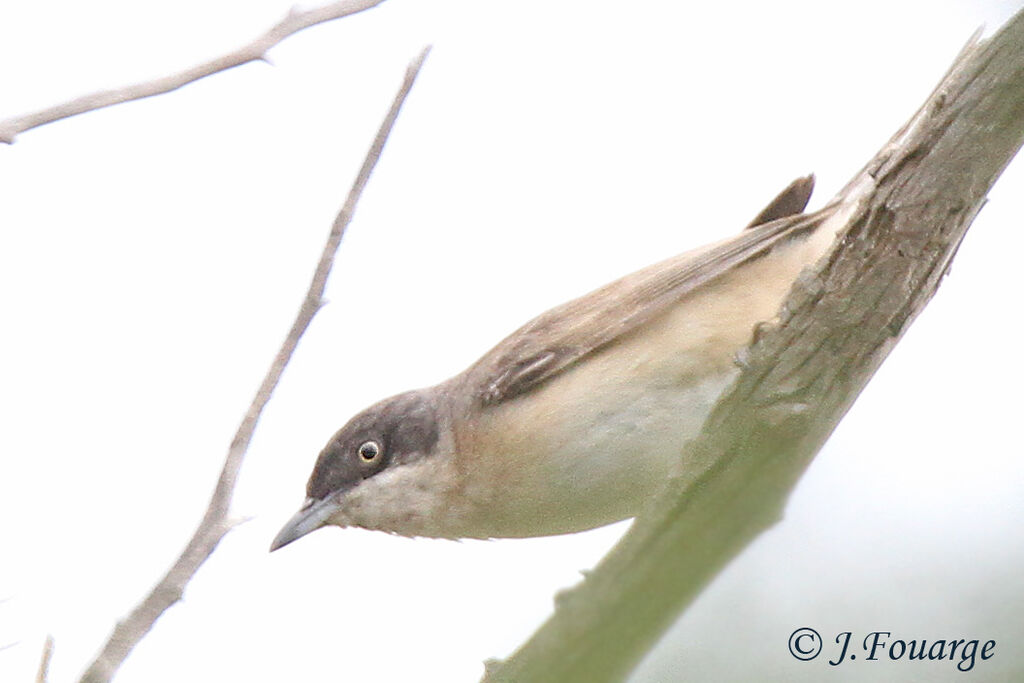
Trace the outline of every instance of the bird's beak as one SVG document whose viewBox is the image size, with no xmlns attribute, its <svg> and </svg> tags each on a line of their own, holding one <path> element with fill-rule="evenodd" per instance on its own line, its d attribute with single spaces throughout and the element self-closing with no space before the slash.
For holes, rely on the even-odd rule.
<svg viewBox="0 0 1024 683">
<path fill-rule="evenodd" d="M 329 497 L 323 500 L 318 500 L 307 498 L 301 509 L 286 523 L 271 543 L 270 552 L 275 551 L 325 525 L 338 508 L 337 503 Z"/>
</svg>

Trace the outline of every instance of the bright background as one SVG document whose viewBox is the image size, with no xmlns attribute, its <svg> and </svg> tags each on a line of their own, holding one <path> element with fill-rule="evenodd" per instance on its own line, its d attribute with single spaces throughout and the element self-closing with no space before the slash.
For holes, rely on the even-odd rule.
<svg viewBox="0 0 1024 683">
<path fill-rule="evenodd" d="M 265 551 L 273 535 L 302 500 L 305 480 L 322 442 L 353 413 L 381 397 L 455 374 L 533 314 L 633 269 L 738 230 L 790 179 L 814 170 L 819 181 L 814 208 L 833 195 L 918 107 L 977 25 L 1001 23 L 1021 2 L 963 0 L 731 3 L 391 0 L 378 9 L 298 34 L 270 52 L 274 66 L 251 64 L 155 99 L 107 109 L 31 131 L 0 151 L 0 521 L 0 681 L 30 681 L 47 632 L 56 636 L 52 681 L 73 681 L 121 616 L 147 591 L 181 549 L 205 507 L 229 440 L 299 304 L 326 232 L 409 60 L 427 43 L 435 44 L 341 248 L 328 297 L 262 420 L 243 471 L 234 511 L 253 519 L 232 534 L 127 663 L 118 681 L 476 681 L 484 658 L 510 654 L 551 611 L 553 595 L 594 564 L 626 528 L 626 523 L 570 537 L 490 542 L 411 540 L 355 530 L 323 530 L 272 556 Z M 952 662 L 796 663 L 785 646 L 794 628 L 813 625 L 829 642 L 838 632 L 887 630 L 895 637 L 996 639 L 995 658 L 976 665 L 975 681 L 1023 677 L 1024 451 L 1020 444 L 1020 255 L 1024 242 L 1024 163 L 1010 166 L 961 248 L 949 278 L 821 452 L 790 501 L 784 521 L 753 544 L 717 579 L 636 673 L 637 681 L 961 680 Z M 0 118 L 93 90 L 169 73 L 247 41 L 284 16 L 287 0 L 180 0 L 176 2 L 5 2 L 0 30 Z"/>
</svg>

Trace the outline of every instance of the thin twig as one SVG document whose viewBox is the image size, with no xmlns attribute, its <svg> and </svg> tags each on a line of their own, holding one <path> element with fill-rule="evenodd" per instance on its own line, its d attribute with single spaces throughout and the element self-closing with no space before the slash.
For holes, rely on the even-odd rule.
<svg viewBox="0 0 1024 683">
<path fill-rule="evenodd" d="M 308 27 L 361 12 L 381 4 L 385 0 L 343 0 L 320 7 L 302 11 L 294 9 L 280 22 L 248 44 L 224 55 L 171 75 L 119 88 L 94 92 L 48 108 L 0 121 L 0 143 L 12 144 L 18 134 L 40 126 L 87 112 L 129 101 L 141 99 L 169 92 L 208 76 L 253 61 L 265 60 L 267 51 L 291 35 Z"/>
<path fill-rule="evenodd" d="M 303 303 L 291 328 L 266 375 L 232 441 L 219 479 L 203 519 L 186 547 L 177 560 L 151 592 L 130 614 L 117 624 L 104 647 L 80 679 L 82 683 L 104 683 L 110 680 L 136 644 L 142 640 L 162 613 L 180 599 L 188 583 L 225 535 L 236 524 L 228 520 L 228 513 L 239 470 L 262 411 L 268 402 L 299 341 L 323 303 L 322 298 L 337 250 L 364 188 L 378 160 L 395 121 L 429 51 L 429 46 L 408 67 L 404 81 L 381 125 L 343 206 L 335 219 Z"/>
<path fill-rule="evenodd" d="M 50 663 L 54 648 L 54 640 L 52 635 L 48 635 L 45 641 L 43 650 L 36 678 L 36 683 L 47 683 Z"/>
</svg>

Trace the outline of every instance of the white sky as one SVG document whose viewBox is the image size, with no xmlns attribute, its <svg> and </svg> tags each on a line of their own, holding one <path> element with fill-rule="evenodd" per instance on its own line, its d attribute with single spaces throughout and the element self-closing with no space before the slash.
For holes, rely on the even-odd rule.
<svg viewBox="0 0 1024 683">
<path fill-rule="evenodd" d="M 996 25 L 1021 3 L 956 1 L 709 3 L 390 1 L 378 9 L 296 35 L 270 53 L 275 66 L 252 64 L 161 97 L 97 112 L 27 133 L 0 154 L 0 353 L 0 517 L 3 521 L 0 600 L 0 681 L 31 681 L 46 633 L 56 636 L 52 681 L 72 681 L 123 615 L 178 554 L 202 512 L 232 434 L 299 304 L 324 236 L 409 60 L 427 42 L 435 45 L 342 246 L 326 307 L 309 331 L 261 423 L 243 472 L 234 510 L 254 519 L 232 534 L 125 666 L 118 681 L 476 681 L 484 658 L 507 655 L 547 616 L 553 594 L 595 563 L 625 528 L 624 524 L 569 537 L 495 542 L 414 541 L 354 530 L 324 530 L 270 556 L 268 542 L 302 499 L 305 479 L 321 445 L 351 414 L 381 397 L 453 375 L 533 314 L 633 269 L 739 229 L 790 179 L 814 170 L 819 182 L 814 207 L 836 192 L 919 105 L 977 25 Z M 801 482 L 781 522 L 729 566 L 637 672 L 636 680 L 820 680 L 929 680 L 957 678 L 951 663 L 798 663 L 787 654 L 786 639 L 797 626 L 814 626 L 829 640 L 842 631 L 889 630 L 905 638 L 996 638 L 995 658 L 976 666 L 979 680 L 1006 680 L 1021 671 L 1024 454 L 1020 445 L 1019 279 L 1024 169 L 1010 166 L 965 242 L 939 295 L 893 353 Z M 0 118 L 87 92 L 188 66 L 247 40 L 281 18 L 288 1 L 147 2 L 5 2 L 0 30 Z"/>
</svg>

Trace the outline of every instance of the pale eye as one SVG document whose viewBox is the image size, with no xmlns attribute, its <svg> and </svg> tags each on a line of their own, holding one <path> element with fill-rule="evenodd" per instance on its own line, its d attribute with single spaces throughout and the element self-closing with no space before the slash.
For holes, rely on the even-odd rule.
<svg viewBox="0 0 1024 683">
<path fill-rule="evenodd" d="M 359 447 L 358 452 L 359 457 L 365 462 L 369 463 L 374 461 L 379 457 L 381 450 L 379 444 L 375 441 L 371 440 L 365 442 Z"/>
</svg>

